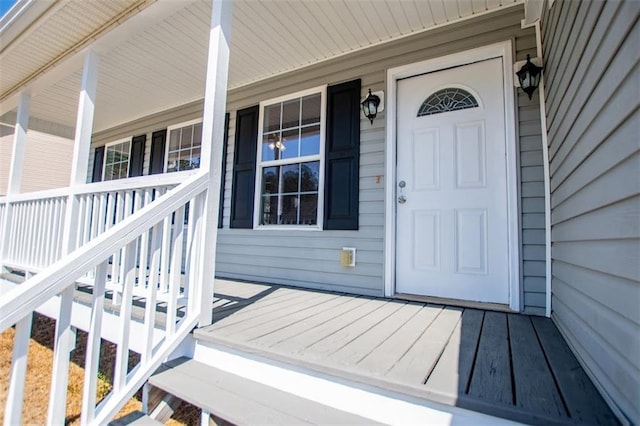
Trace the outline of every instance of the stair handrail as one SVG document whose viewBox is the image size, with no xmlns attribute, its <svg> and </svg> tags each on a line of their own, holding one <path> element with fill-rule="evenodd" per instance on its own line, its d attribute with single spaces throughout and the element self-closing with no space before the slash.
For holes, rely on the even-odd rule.
<svg viewBox="0 0 640 426">
<path fill-rule="evenodd" d="M 64 406 L 69 358 L 64 354 L 71 350 L 68 320 L 72 314 L 69 294 L 73 294 L 75 282 L 90 270 L 96 270 L 85 372 L 85 388 L 83 394 L 82 424 L 104 424 L 110 420 L 186 337 L 200 320 L 202 305 L 189 298 L 185 315 L 178 320 L 176 314 L 180 283 L 172 278 L 169 291 L 172 295 L 168 302 L 164 337 L 157 344 L 151 342 L 154 327 L 156 284 L 148 284 L 149 294 L 145 309 L 146 345 L 137 367 L 128 372 L 127 365 L 129 346 L 129 325 L 132 320 L 131 315 L 133 276 L 128 275 L 124 285 L 120 315 L 120 339 L 117 344 L 116 366 L 112 391 L 96 406 L 95 392 L 101 332 L 100 327 L 103 310 L 107 269 L 110 257 L 120 250 L 126 250 L 127 272 L 135 268 L 135 252 L 139 238 L 153 231 L 153 240 L 170 235 L 171 222 L 185 213 L 185 208 L 190 204 L 192 212 L 199 212 L 192 225 L 195 236 L 202 225 L 204 208 L 208 200 L 209 172 L 198 172 L 163 196 L 159 197 L 94 238 L 0 297 L 0 333 L 15 324 L 14 350 L 4 424 L 20 423 L 26 370 L 26 360 L 32 317 L 38 307 L 57 295 L 62 295 L 59 316 L 65 316 L 63 329 L 56 330 L 57 338 L 55 347 L 48 424 L 62 422 L 64 418 Z M 201 293 L 203 278 L 200 269 L 202 239 L 193 241 L 196 252 L 191 253 L 194 270 L 183 285 L 194 295 Z M 170 237 L 174 247 L 181 247 L 182 221 L 178 220 L 176 237 Z M 179 270 L 179 250 L 172 256 L 171 271 Z M 162 251 L 169 247 L 163 242 Z M 159 255 L 156 248 L 155 260 Z"/>
<path fill-rule="evenodd" d="M 207 171 L 191 177 L 173 190 L 171 197 L 162 197 L 158 200 L 125 219 L 86 244 L 0 297 L 0 332 L 2 332 L 36 310 L 39 306 L 71 285 L 89 269 L 95 267 L 146 229 L 149 223 L 156 223 L 185 203 L 206 189 L 207 182 L 209 175 Z"/>
</svg>

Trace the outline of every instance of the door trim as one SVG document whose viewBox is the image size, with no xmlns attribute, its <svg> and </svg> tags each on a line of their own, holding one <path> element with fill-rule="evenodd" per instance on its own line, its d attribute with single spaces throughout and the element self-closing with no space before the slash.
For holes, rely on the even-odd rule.
<svg viewBox="0 0 640 426">
<path fill-rule="evenodd" d="M 385 268 L 384 276 L 385 296 L 392 297 L 395 293 L 396 217 L 395 199 L 396 195 L 396 163 L 397 81 L 401 79 L 493 58 L 502 58 L 505 116 L 505 131 L 507 171 L 507 207 L 509 246 L 508 252 L 509 300 L 509 308 L 514 311 L 521 311 L 520 237 L 520 226 L 518 212 L 518 193 L 517 152 L 515 94 L 512 69 L 513 59 L 513 48 L 511 40 L 501 42 L 470 50 L 389 69 L 387 73 L 386 137 L 385 194 Z"/>
</svg>

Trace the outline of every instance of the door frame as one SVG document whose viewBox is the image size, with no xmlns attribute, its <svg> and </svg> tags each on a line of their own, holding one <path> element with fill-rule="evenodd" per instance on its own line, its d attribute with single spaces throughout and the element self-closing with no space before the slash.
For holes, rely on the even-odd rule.
<svg viewBox="0 0 640 426">
<path fill-rule="evenodd" d="M 514 311 L 521 311 L 520 234 L 520 224 L 518 212 L 519 203 L 517 147 L 515 97 L 515 89 L 513 77 L 513 45 L 510 40 L 398 67 L 387 70 L 387 95 L 386 115 L 385 198 L 385 261 L 384 284 L 385 296 L 391 297 L 395 294 L 396 218 L 396 166 L 397 80 L 495 58 L 501 58 L 503 63 L 503 76 L 505 117 L 505 134 L 507 171 L 507 190 L 508 244 L 509 308 Z"/>
</svg>

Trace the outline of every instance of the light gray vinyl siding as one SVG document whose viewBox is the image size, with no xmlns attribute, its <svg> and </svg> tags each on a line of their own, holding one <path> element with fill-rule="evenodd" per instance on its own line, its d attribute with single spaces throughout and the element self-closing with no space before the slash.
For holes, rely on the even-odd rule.
<svg viewBox="0 0 640 426">
<path fill-rule="evenodd" d="M 640 425 L 640 243 L 640 136 L 639 95 L 640 30 L 638 26 L 640 3 L 634 1 L 586 2 L 556 2 L 543 16 L 543 44 L 545 51 L 546 102 L 550 161 L 552 224 L 552 317 L 609 402 L 632 423 Z"/>
<path fill-rule="evenodd" d="M 359 231 L 261 230 L 229 229 L 236 118 L 236 112 L 240 109 L 255 105 L 262 101 L 319 86 L 362 78 L 362 97 L 369 91 L 386 90 L 386 69 L 508 40 L 513 40 L 516 60 L 525 59 L 527 53 L 535 55 L 535 33 L 533 29 L 521 29 L 522 5 L 453 25 L 443 27 L 364 50 L 294 72 L 229 91 L 227 109 L 230 113 L 229 134 L 223 204 L 223 229 L 219 230 L 216 271 L 222 277 L 335 290 L 370 295 L 384 294 L 385 176 L 386 139 L 385 112 L 381 113 L 371 126 L 367 119 L 361 118 L 359 222 Z M 515 113 L 518 119 L 519 145 L 520 204 L 522 230 L 521 265 L 523 285 L 523 310 L 528 313 L 545 314 L 544 196 L 542 146 L 538 103 L 519 93 L 517 99 L 518 109 Z M 149 141 L 152 131 L 202 116 L 202 105 L 200 101 L 94 135 L 93 147 L 126 137 L 147 132 Z M 356 267 L 346 268 L 339 265 L 339 255 L 342 247 L 356 247 Z"/>
<path fill-rule="evenodd" d="M 371 125 L 365 118 L 361 121 L 360 193 L 360 231 L 261 231 L 228 229 L 230 211 L 233 155 L 234 111 L 276 97 L 324 84 L 332 84 L 362 77 L 362 97 L 369 90 L 386 90 L 386 69 L 510 39 L 514 41 L 517 60 L 525 59 L 527 53 L 535 55 L 535 31 L 521 29 L 522 8 L 515 8 L 491 16 L 450 26 L 372 48 L 335 60 L 230 92 L 228 102 L 231 117 L 224 204 L 224 228 L 218 234 L 217 274 L 226 277 L 332 289 L 364 294 L 381 295 L 384 291 L 384 189 L 385 134 L 384 112 Z M 519 94 L 517 112 L 520 137 L 521 195 L 523 308 L 527 313 L 545 314 L 545 285 L 544 181 L 539 104 Z M 344 268 L 339 265 L 339 252 L 342 247 L 357 247 L 356 268 Z"/>
</svg>

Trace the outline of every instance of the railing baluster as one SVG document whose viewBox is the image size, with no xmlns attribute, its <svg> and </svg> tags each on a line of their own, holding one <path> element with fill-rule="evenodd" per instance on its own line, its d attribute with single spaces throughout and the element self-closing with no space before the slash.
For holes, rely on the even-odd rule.
<svg viewBox="0 0 640 426">
<path fill-rule="evenodd" d="M 151 229 L 151 257 L 149 279 L 147 287 L 147 295 L 145 305 L 145 310 L 144 323 L 146 326 L 146 332 L 144 349 L 141 355 L 142 362 L 149 361 L 153 353 L 153 339 L 155 324 L 156 308 L 158 285 L 158 268 L 160 267 L 161 247 L 161 235 L 162 224 L 158 223 Z"/>
<path fill-rule="evenodd" d="M 24 391 L 26 376 L 28 354 L 29 342 L 31 334 L 31 330 L 33 314 L 31 313 L 24 318 L 16 323 L 14 338 L 14 343 L 10 375 L 7 398 L 5 406 L 4 425 L 17 425 L 22 423 L 22 414 Z"/>
<path fill-rule="evenodd" d="M 64 423 L 66 408 L 66 397 L 68 382 L 68 376 L 70 356 L 70 352 L 74 347 L 76 343 L 72 340 L 75 336 L 71 327 L 71 315 L 75 286 L 72 282 L 60 294 L 60 307 L 56 324 L 56 331 L 54 345 L 54 352 L 52 372 L 52 377 L 47 420 L 47 425 L 58 425 Z"/>
<path fill-rule="evenodd" d="M 108 261 L 104 261 L 95 268 L 95 275 L 93 291 L 91 318 L 89 326 L 87 341 L 84 382 L 81 418 L 81 424 L 88 424 L 94 421 L 96 405 L 96 394 L 100 353 L 102 321 L 104 310 L 105 289 Z"/>
<path fill-rule="evenodd" d="M 181 206 L 175 213 L 173 229 L 171 262 L 169 280 L 169 291 L 167 303 L 166 330 L 168 336 L 172 335 L 175 331 L 176 325 L 177 303 L 180 291 L 182 275 L 182 259 L 184 236 L 184 225 L 185 207 Z"/>
<path fill-rule="evenodd" d="M 129 341 L 131 318 L 133 289 L 135 278 L 135 259 L 136 239 L 125 245 L 123 256 L 124 275 L 123 273 L 124 283 L 123 292 L 121 298 L 119 317 L 120 322 L 116 353 L 116 361 L 113 386 L 116 392 L 122 389 L 126 384 L 126 378 L 128 370 L 129 346 Z"/>
<path fill-rule="evenodd" d="M 49 198 L 44 201 L 43 227 L 43 231 L 39 243 L 39 250 L 37 258 L 37 262 L 36 266 L 41 269 L 44 269 L 48 265 L 46 262 L 47 252 L 51 244 L 51 226 L 52 206 L 52 202 Z"/>
<path fill-rule="evenodd" d="M 169 290 L 169 268 L 172 230 L 171 225 L 171 215 L 164 218 L 163 225 L 162 250 L 160 272 L 160 291 L 166 294 Z"/>
<path fill-rule="evenodd" d="M 147 284 L 147 280 L 148 258 L 149 248 L 150 230 L 146 230 L 140 238 L 139 263 L 139 274 L 138 283 L 141 288 L 144 288 Z M 145 206 L 151 202 L 151 193 L 152 189 L 148 189 L 143 192 L 143 194 L 138 194 L 138 197 L 142 199 L 144 194 L 144 201 L 143 205 Z"/>
</svg>

